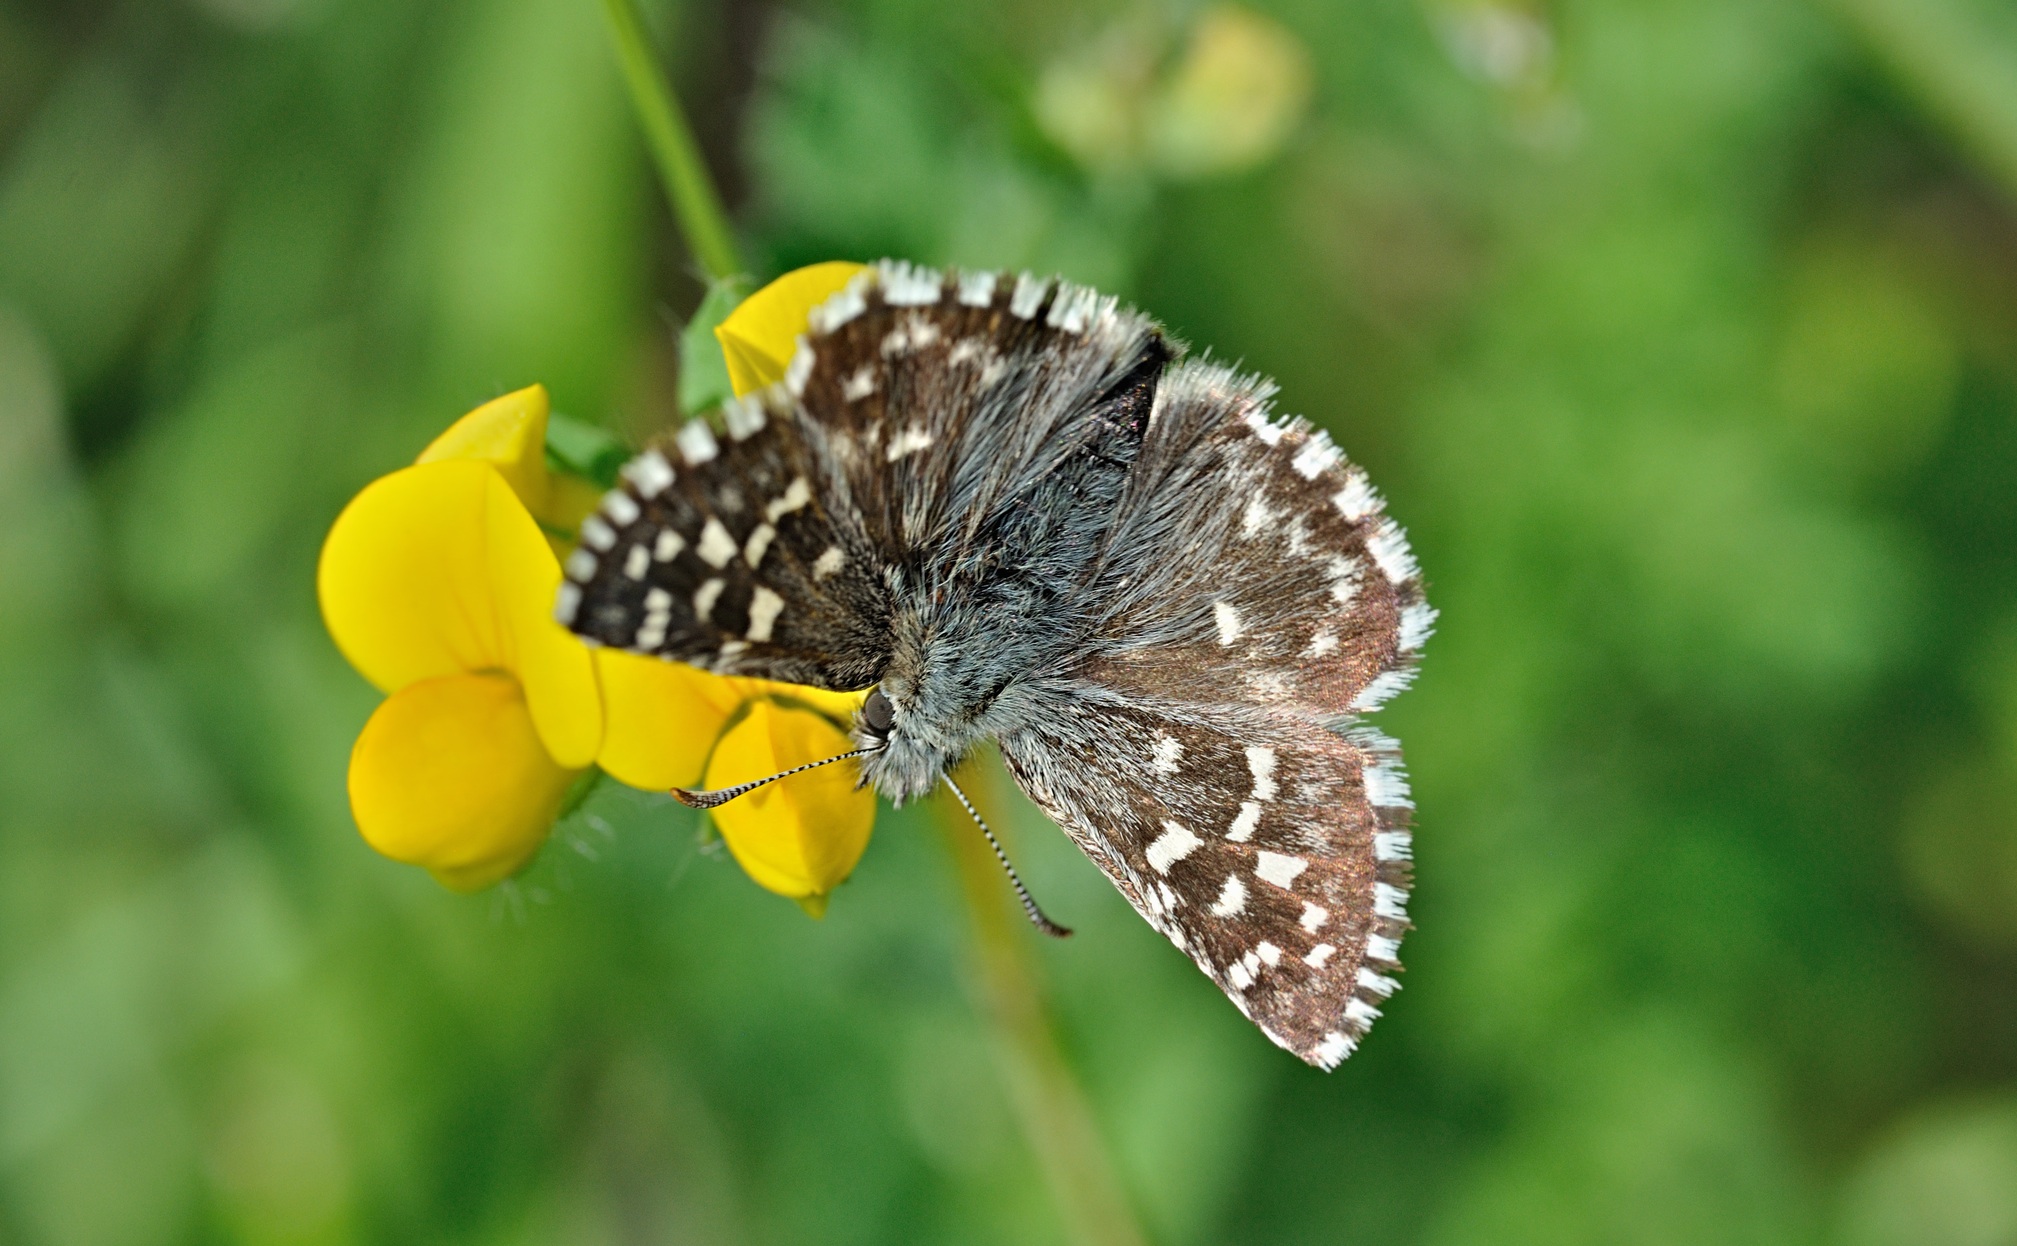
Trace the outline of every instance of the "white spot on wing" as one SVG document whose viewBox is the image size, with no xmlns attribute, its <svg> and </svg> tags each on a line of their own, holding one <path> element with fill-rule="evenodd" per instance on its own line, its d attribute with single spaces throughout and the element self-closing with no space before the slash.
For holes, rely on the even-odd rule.
<svg viewBox="0 0 2017 1246">
<path fill-rule="evenodd" d="M 710 578 L 701 584 L 694 594 L 693 601 L 695 615 L 701 622 L 709 621 L 712 609 L 725 588 L 725 581 L 720 578 Z"/>
<path fill-rule="evenodd" d="M 1294 470 L 1305 479 L 1313 480 L 1324 471 L 1337 463 L 1339 455 L 1325 434 L 1320 431 L 1314 433 L 1294 457 L 1291 464 Z"/>
<path fill-rule="evenodd" d="M 618 526 L 626 526 L 636 520 L 640 512 L 636 501 L 623 491 L 618 490 L 607 493 L 602 500 L 600 509 Z"/>
<path fill-rule="evenodd" d="M 812 569 L 812 574 L 815 581 L 821 581 L 838 572 L 845 563 L 845 555 L 837 545 L 828 547 L 815 562 Z"/>
<path fill-rule="evenodd" d="M 1304 930 L 1313 932 L 1324 924 L 1329 915 L 1328 910 L 1315 904 L 1306 902 L 1302 913 L 1299 918 L 1299 924 Z"/>
<path fill-rule="evenodd" d="M 1333 1031 L 1325 1035 L 1315 1051 L 1319 1064 L 1326 1068 L 1333 1067 L 1355 1051 L 1356 1043 L 1351 1037 L 1340 1032 Z"/>
<path fill-rule="evenodd" d="M 1229 603 L 1215 599 L 1212 604 L 1220 644 L 1225 647 L 1233 644 L 1242 634 L 1242 621 L 1238 610 Z"/>
<path fill-rule="evenodd" d="M 1267 505 L 1263 496 L 1257 494 L 1249 502 L 1243 514 L 1241 524 L 1241 537 L 1250 539 L 1274 521 L 1278 517 Z"/>
<path fill-rule="evenodd" d="M 674 482 L 675 474 L 670 464 L 659 450 L 651 449 L 630 461 L 623 470 L 624 477 L 629 480 L 640 495 L 648 499 L 655 497 Z"/>
<path fill-rule="evenodd" d="M 1011 296 L 1009 311 L 1016 317 L 1027 320 L 1033 316 L 1041 304 L 1049 286 L 1049 280 L 1037 278 L 1027 273 L 1022 273 L 1018 277 Z"/>
<path fill-rule="evenodd" d="M 1308 868 L 1309 862 L 1305 858 L 1263 850 L 1258 853 L 1254 872 L 1257 877 L 1285 890 L 1290 889 L 1295 879 Z"/>
<path fill-rule="evenodd" d="M 705 463 L 717 457 L 719 449 L 718 444 L 710 428 L 703 421 L 693 420 L 683 426 L 675 436 L 675 443 L 686 463 L 691 466 Z"/>
<path fill-rule="evenodd" d="M 1339 649 L 1339 639 L 1335 633 L 1327 629 L 1317 631 L 1305 651 L 1306 656 L 1317 658 L 1325 657 Z"/>
<path fill-rule="evenodd" d="M 1339 608 L 1348 608 L 1358 594 L 1363 567 L 1359 559 L 1347 556 L 1338 556 L 1328 560 L 1328 570 L 1330 577 L 1330 591 Z"/>
<path fill-rule="evenodd" d="M 1271 746 L 1250 746 L 1245 749 L 1247 761 L 1254 778 L 1253 798 L 1258 801 L 1273 800 L 1277 790 L 1274 775 L 1278 760 L 1276 752 Z"/>
<path fill-rule="evenodd" d="M 1248 411 L 1245 418 L 1246 422 L 1257 438 L 1270 446 L 1278 444 L 1282 439 L 1286 431 L 1284 427 L 1271 421 L 1261 410 L 1254 409 Z"/>
<path fill-rule="evenodd" d="M 893 462 L 924 449 L 933 444 L 933 436 L 920 425 L 913 425 L 893 438 L 886 451 L 886 461 Z"/>
<path fill-rule="evenodd" d="M 962 273 L 958 283 L 957 299 L 961 304 L 974 307 L 985 307 L 992 301 L 996 283 L 996 274 L 992 271 Z"/>
<path fill-rule="evenodd" d="M 1333 502 L 1346 520 L 1355 523 L 1381 508 L 1379 499 L 1362 472 L 1354 470 L 1348 476 L 1345 487 L 1333 497 Z"/>
<path fill-rule="evenodd" d="M 760 400 L 753 395 L 730 399 L 722 405 L 722 412 L 726 429 L 733 440 L 740 442 L 760 431 L 766 425 L 767 417 Z M 805 357 L 810 360 L 810 351 L 804 351 Z"/>
<path fill-rule="evenodd" d="M 1392 978 L 1378 973 L 1362 965 L 1356 976 L 1357 985 L 1382 998 L 1390 997 L 1399 987 L 1399 982 Z"/>
<path fill-rule="evenodd" d="M 643 543 L 632 545 L 628 552 L 624 568 L 625 575 L 632 580 L 642 580 L 650 564 L 650 551 Z"/>
<path fill-rule="evenodd" d="M 579 534 L 582 542 L 597 550 L 606 551 L 614 544 L 616 537 L 615 531 L 598 515 L 589 515 L 580 525 Z"/>
<path fill-rule="evenodd" d="M 936 270 L 927 268 L 915 268 L 905 262 L 882 265 L 880 270 L 884 296 L 887 302 L 896 306 L 915 306 L 936 303 L 940 298 L 942 287 L 942 274 Z"/>
<path fill-rule="evenodd" d="M 1237 989 L 1243 991 L 1253 983 L 1253 974 L 1244 962 L 1237 962 L 1230 966 L 1227 972 L 1229 978 Z"/>
<path fill-rule="evenodd" d="M 1048 324 L 1070 333 L 1082 333 L 1099 301 L 1098 291 L 1070 283 L 1061 283 L 1058 293 L 1046 318 Z"/>
<path fill-rule="evenodd" d="M 668 562 L 677 556 L 685 547 L 685 540 L 679 533 L 670 529 L 660 531 L 656 540 L 653 556 L 658 562 Z"/>
<path fill-rule="evenodd" d="M 811 498 L 810 488 L 804 476 L 794 478 L 781 497 L 768 503 L 765 509 L 766 518 L 773 523 L 808 504 Z"/>
<path fill-rule="evenodd" d="M 806 384 L 815 365 L 815 355 L 801 335 L 797 340 L 795 351 L 785 373 L 785 383 L 789 392 L 795 397 L 802 397 Z"/>
<path fill-rule="evenodd" d="M 844 380 L 842 389 L 844 400 L 851 402 L 857 401 L 870 395 L 875 392 L 877 381 L 877 372 L 873 364 L 864 364 Z"/>
<path fill-rule="evenodd" d="M 1368 539 L 1367 546 L 1373 557 L 1391 583 L 1400 584 L 1414 577 L 1418 569 L 1405 537 L 1397 526 L 1389 519 L 1383 519 Z"/>
<path fill-rule="evenodd" d="M 1238 814 L 1230 825 L 1226 833 L 1226 838 L 1233 842 L 1246 842 L 1251 839 L 1258 825 L 1262 812 L 1261 804 L 1256 801 L 1249 800 L 1242 803 Z"/>
<path fill-rule="evenodd" d="M 1174 863 L 1185 858 L 1201 846 L 1202 841 L 1188 829 L 1172 821 L 1165 820 L 1162 824 L 1165 832 L 1147 848 L 1147 861 L 1160 874 L 1166 874 Z"/>
<path fill-rule="evenodd" d="M 709 565 L 718 569 L 725 566 L 738 552 L 738 546 L 731 535 L 718 519 L 710 517 L 705 524 L 696 552 L 701 559 Z"/>
<path fill-rule="evenodd" d="M 1420 649 L 1432 631 L 1438 612 L 1424 602 L 1418 602 L 1402 610 L 1400 621 L 1398 646 L 1401 651 L 1408 652 Z"/>
<path fill-rule="evenodd" d="M 778 534 L 776 528 L 765 522 L 752 531 L 744 546 L 743 555 L 745 563 L 753 569 L 759 566 L 769 546 Z"/>
<path fill-rule="evenodd" d="M 745 635 L 747 640 L 754 642 L 765 642 L 771 640 L 774 623 L 784 608 L 783 597 L 762 585 L 755 589 L 749 609 L 749 625 Z"/>
<path fill-rule="evenodd" d="M 1243 881 L 1237 874 L 1228 874 L 1218 898 L 1210 909 L 1211 914 L 1222 918 L 1236 916 L 1245 910 L 1247 891 Z"/>
<path fill-rule="evenodd" d="M 809 315 L 807 324 L 816 333 L 825 334 L 833 332 L 861 314 L 866 308 L 865 286 L 867 274 L 858 276 Z"/>
<path fill-rule="evenodd" d="M 592 577 L 598 565 L 598 560 L 590 550 L 578 548 L 569 555 L 564 567 L 567 578 L 584 583 Z"/>
<path fill-rule="evenodd" d="M 1152 766 L 1156 772 L 1167 776 L 1177 774 L 1178 764 L 1183 755 L 1183 749 L 1180 741 L 1167 734 L 1159 733 L 1156 739 L 1152 761 Z"/>
<path fill-rule="evenodd" d="M 1364 768 L 1364 781 L 1368 799 L 1374 806 L 1412 808 L 1407 780 L 1397 767 L 1384 764 L 1374 764 Z"/>
<path fill-rule="evenodd" d="M 1305 963 L 1314 968 L 1321 968 L 1336 951 L 1334 945 L 1327 943 L 1319 943 L 1313 947 L 1304 958 Z"/>
<path fill-rule="evenodd" d="M 570 625 L 577 615 L 581 599 L 581 589 L 573 583 L 563 583 L 557 592 L 554 613 L 555 620 L 563 625 Z"/>
</svg>

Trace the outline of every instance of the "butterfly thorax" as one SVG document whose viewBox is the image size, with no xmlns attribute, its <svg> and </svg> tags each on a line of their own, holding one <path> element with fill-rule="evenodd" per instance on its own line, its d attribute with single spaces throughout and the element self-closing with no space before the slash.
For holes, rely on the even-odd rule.
<svg viewBox="0 0 2017 1246">
<path fill-rule="evenodd" d="M 1042 593 L 1022 592 L 1015 599 L 984 604 L 975 592 L 924 595 L 923 607 L 898 612 L 891 621 L 890 658 L 877 687 L 891 704 L 892 720 L 887 734 L 858 728 L 857 743 L 873 750 L 862 762 L 863 778 L 896 805 L 930 793 L 974 746 L 994 736 L 1012 718 L 1018 684 L 1027 673 L 1047 667 L 1057 648 L 1056 628 L 1043 628 L 1035 616 L 1047 606 Z"/>
</svg>

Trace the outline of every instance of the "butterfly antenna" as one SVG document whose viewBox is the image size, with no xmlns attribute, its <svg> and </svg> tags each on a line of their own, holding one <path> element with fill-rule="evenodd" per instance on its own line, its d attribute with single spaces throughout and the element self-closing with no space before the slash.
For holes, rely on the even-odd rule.
<svg viewBox="0 0 2017 1246">
<path fill-rule="evenodd" d="M 750 791 L 780 779 L 846 759 L 860 757 L 870 750 L 856 749 L 821 760 L 794 767 L 765 778 L 721 789 L 707 790 L 671 789 L 671 794 L 682 803 L 694 808 L 709 809 L 717 807 Z"/>
<path fill-rule="evenodd" d="M 998 841 L 970 800 L 948 774 L 943 779 L 978 826 L 1007 875 L 1032 923 L 1045 934 L 1059 938 L 1069 937 L 1073 932 L 1048 918 L 1037 905 Z"/>
</svg>

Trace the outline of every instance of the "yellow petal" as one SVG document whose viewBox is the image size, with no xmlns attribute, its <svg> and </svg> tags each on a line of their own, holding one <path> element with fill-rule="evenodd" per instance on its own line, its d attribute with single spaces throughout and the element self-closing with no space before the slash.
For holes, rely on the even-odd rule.
<svg viewBox="0 0 2017 1246">
<path fill-rule="evenodd" d="M 696 785 L 723 725 L 742 699 L 727 681 L 687 665 L 606 648 L 595 651 L 605 710 L 605 733 L 597 763 L 617 780 L 637 788 L 662 790 Z"/>
<path fill-rule="evenodd" d="M 847 877 L 866 848 L 876 810 L 873 791 L 854 789 L 860 771 L 853 761 L 844 761 L 770 784 L 716 809 L 712 815 L 733 855 L 752 879 L 773 892 L 794 898 L 825 894 Z M 709 787 L 728 786 L 849 750 L 853 744 L 844 733 L 817 715 L 759 700 L 750 706 L 748 715 L 724 736 L 709 763 L 705 780 Z"/>
<path fill-rule="evenodd" d="M 383 856 L 428 868 L 445 886 L 474 891 L 518 870 L 542 845 L 575 773 L 556 764 L 542 746 L 518 683 L 502 674 L 466 674 L 423 680 L 401 689 L 385 701 L 366 724 L 353 749 L 348 783 L 353 814 L 366 841 Z"/>
<path fill-rule="evenodd" d="M 869 690 L 835 692 L 813 687 L 746 677 L 711 677 L 707 695 L 718 700 L 725 696 L 731 699 L 730 710 L 745 701 L 767 699 L 780 701 L 788 708 L 809 709 L 845 729 L 851 726 Z"/>
<path fill-rule="evenodd" d="M 850 262 L 832 261 L 801 268 L 778 278 L 747 298 L 714 331 L 726 357 L 731 384 L 739 397 L 782 379 L 812 310 L 841 289 L 866 266 Z"/>
<path fill-rule="evenodd" d="M 415 461 L 422 464 L 455 459 L 474 459 L 494 465 L 531 513 L 541 515 L 548 507 L 550 483 L 545 457 L 545 437 L 550 407 L 548 394 L 542 385 L 536 384 L 502 396 L 469 412 L 434 440 Z"/>
<path fill-rule="evenodd" d="M 479 460 L 459 459 L 416 465 L 380 479 L 364 489 L 339 516 L 325 543 L 318 571 L 318 591 L 326 624 L 341 651 L 366 678 L 388 693 L 435 676 L 501 669 L 523 682 L 531 715 L 548 750 L 562 766 L 583 767 L 593 759 L 601 741 L 601 709 L 592 660 L 586 647 L 551 619 L 551 606 L 560 578 L 560 565 L 532 517 L 493 467 Z"/>
<path fill-rule="evenodd" d="M 554 474 L 549 476 L 549 490 L 546 504 L 543 509 L 532 510 L 534 517 L 546 532 L 549 544 L 559 558 L 564 559 L 575 546 L 574 536 L 583 520 L 598 508 L 605 491 L 593 482 L 571 474 Z"/>
</svg>

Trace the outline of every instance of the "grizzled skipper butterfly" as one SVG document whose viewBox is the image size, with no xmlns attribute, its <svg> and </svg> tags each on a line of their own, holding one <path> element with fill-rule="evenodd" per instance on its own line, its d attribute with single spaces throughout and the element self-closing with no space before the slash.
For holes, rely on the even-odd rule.
<svg viewBox="0 0 2017 1246">
<path fill-rule="evenodd" d="M 978 741 L 994 739 L 1014 779 L 1080 846 L 1146 919 L 1192 959 L 1271 1040 L 1324 1069 L 1350 1055 L 1394 989 L 1411 869 L 1410 802 L 1397 744 L 1358 720 L 1406 686 L 1434 619 L 1406 540 L 1365 478 L 1318 429 L 1270 414 L 1271 383 L 1190 359 L 1152 321 L 1087 288 L 1020 275 L 949 274 L 884 261 L 815 310 L 784 382 L 724 407 L 725 439 L 697 420 L 630 462 L 568 563 L 556 615 L 585 639 L 708 669 L 843 690 L 873 686 L 853 733 L 861 778 L 898 804 L 931 792 Z M 755 784 L 682 797 L 711 806 Z"/>
</svg>

